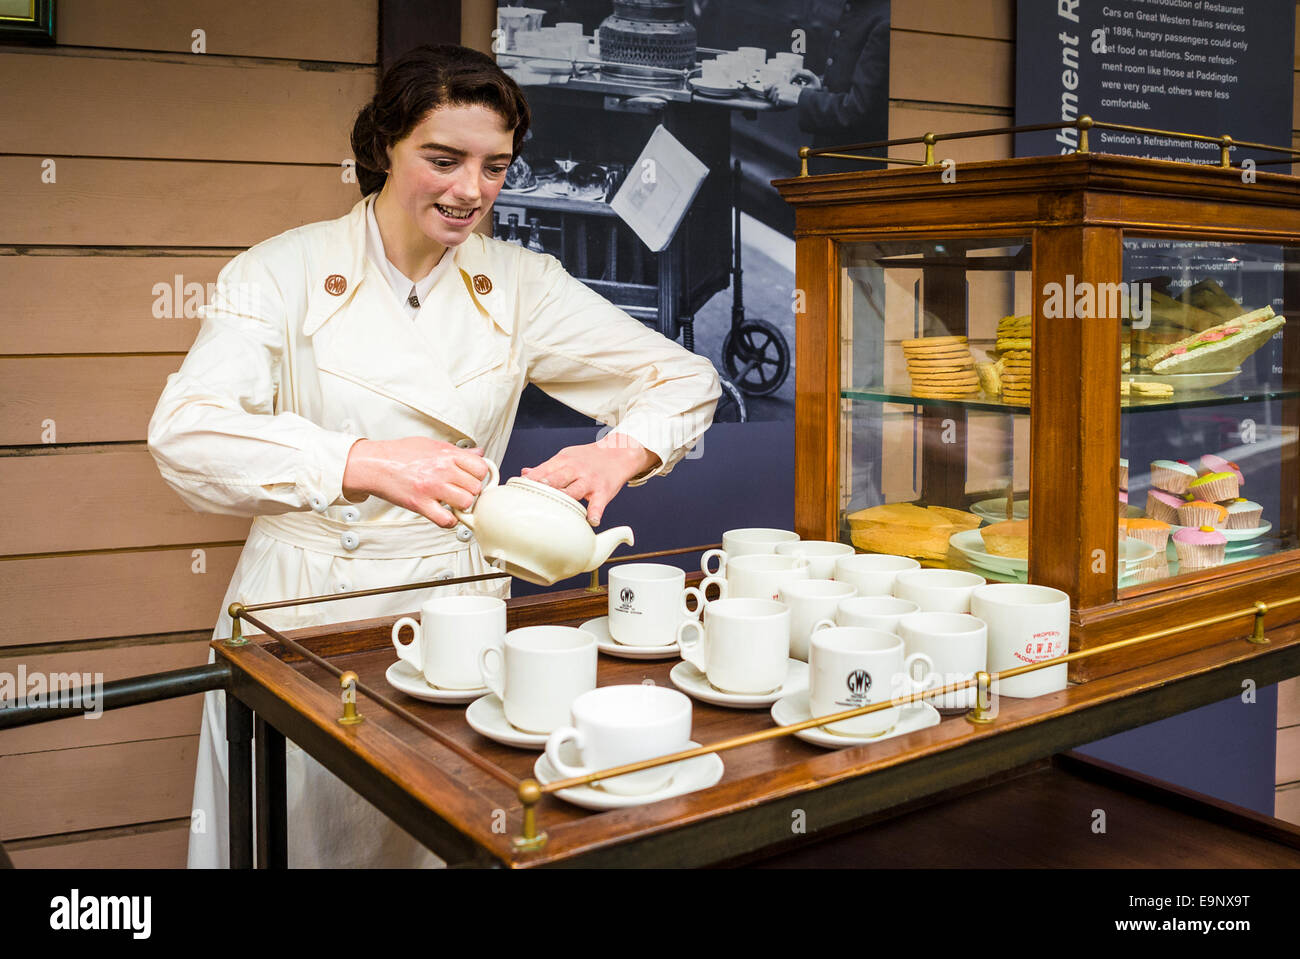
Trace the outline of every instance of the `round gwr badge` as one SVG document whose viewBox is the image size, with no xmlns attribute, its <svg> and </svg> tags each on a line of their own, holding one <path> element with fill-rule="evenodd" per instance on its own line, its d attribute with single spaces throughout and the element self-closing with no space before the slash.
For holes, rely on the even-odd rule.
<svg viewBox="0 0 1300 959">
<path fill-rule="evenodd" d="M 472 280 L 474 290 L 481 295 L 485 295 L 491 292 L 493 288 L 493 284 L 489 277 L 483 274 L 476 274 Z"/>
<path fill-rule="evenodd" d="M 345 291 L 347 287 L 347 282 L 344 276 L 337 274 L 332 274 L 325 279 L 324 286 L 325 290 L 330 294 L 335 296 L 342 295 Z"/>
</svg>

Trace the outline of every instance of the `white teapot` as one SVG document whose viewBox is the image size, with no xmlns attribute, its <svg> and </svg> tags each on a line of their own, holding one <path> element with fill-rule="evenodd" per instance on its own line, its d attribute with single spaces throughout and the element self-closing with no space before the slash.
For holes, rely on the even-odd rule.
<svg viewBox="0 0 1300 959">
<path fill-rule="evenodd" d="M 500 486 L 498 466 L 485 458 L 490 473 L 475 503 L 468 511 L 451 508 L 457 518 L 476 533 L 484 556 L 512 575 L 531 583 L 548 586 L 558 581 L 596 568 L 604 562 L 619 544 L 633 545 L 634 537 L 631 527 L 623 526 L 595 534 L 586 518 L 586 512 L 579 502 L 561 491 L 539 482 L 520 477 L 513 478 Z"/>
</svg>

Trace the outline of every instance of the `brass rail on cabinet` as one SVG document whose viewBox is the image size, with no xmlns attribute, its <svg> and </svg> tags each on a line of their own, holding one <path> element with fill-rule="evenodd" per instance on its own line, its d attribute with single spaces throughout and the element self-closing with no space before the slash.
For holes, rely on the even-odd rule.
<svg viewBox="0 0 1300 959">
<path fill-rule="evenodd" d="M 514 839 L 514 847 L 521 851 L 540 849 L 546 842 L 546 833 L 537 829 L 536 806 L 545 795 L 618 776 L 786 736 L 808 729 L 976 687 L 976 706 L 965 717 L 974 724 L 990 724 L 994 718 L 990 705 L 993 682 L 1069 663 L 1173 635 L 1223 623 L 1249 615 L 1254 619 L 1248 642 L 1267 645 L 1263 622 L 1267 612 L 1300 602 L 1300 594 L 1269 603 L 1259 602 L 1239 609 L 1046 660 L 1015 667 L 995 674 L 980 672 L 972 679 L 825 716 L 812 718 L 787 726 L 777 726 L 670 754 L 544 784 L 530 778 L 520 781 L 387 697 L 356 679 L 355 673 L 346 672 L 250 614 L 258 611 L 358 596 L 384 594 L 432 586 L 445 586 L 497 578 L 508 574 L 494 573 L 347 593 L 247 605 L 235 603 L 228 609 L 233 621 L 232 637 L 225 644 L 233 646 L 245 645 L 240 623 L 245 620 L 291 651 L 339 677 L 345 691 L 351 686 L 375 703 L 388 710 L 497 779 L 515 789 L 523 810 L 522 834 Z M 718 547 L 714 544 L 657 551 L 618 557 L 621 562 L 692 553 Z M 343 719 L 350 725 L 362 720 L 345 695 Z"/>
<path fill-rule="evenodd" d="M 809 157 L 829 157 L 873 162 L 894 163 L 922 166 L 936 166 L 935 144 L 944 141 L 1053 130 L 1075 129 L 1078 137 L 1074 154 L 1090 153 L 1088 131 L 1093 128 L 1168 137 L 1196 142 L 1215 143 L 1220 149 L 1219 168 L 1231 168 L 1230 152 L 1236 147 L 1286 154 L 1290 159 L 1260 161 L 1255 165 L 1293 162 L 1300 159 L 1300 149 L 1233 139 L 1229 134 L 1214 136 L 1195 134 L 1100 121 L 1085 114 L 1074 120 L 946 133 L 928 132 L 918 137 L 901 138 L 816 148 L 805 146 L 799 149 L 800 177 L 807 177 Z M 859 155 L 864 151 L 924 143 L 925 151 L 923 160 Z"/>
</svg>

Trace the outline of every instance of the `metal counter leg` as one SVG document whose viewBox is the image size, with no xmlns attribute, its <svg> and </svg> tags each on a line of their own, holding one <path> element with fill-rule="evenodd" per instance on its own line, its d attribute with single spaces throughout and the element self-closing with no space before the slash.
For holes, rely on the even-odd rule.
<svg viewBox="0 0 1300 959">
<path fill-rule="evenodd" d="M 255 718 L 255 787 L 257 854 L 257 869 L 287 869 L 287 805 L 285 737 L 260 715 Z"/>
<path fill-rule="evenodd" d="M 228 691 L 226 697 L 226 733 L 228 746 L 229 823 L 230 869 L 251 869 L 253 865 L 252 798 L 252 757 L 251 753 L 253 718 L 252 710 Z"/>
</svg>

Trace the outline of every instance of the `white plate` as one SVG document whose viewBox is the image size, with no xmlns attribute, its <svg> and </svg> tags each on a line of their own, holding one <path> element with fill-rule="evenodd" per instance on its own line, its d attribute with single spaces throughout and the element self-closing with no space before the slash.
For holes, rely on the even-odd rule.
<svg viewBox="0 0 1300 959">
<path fill-rule="evenodd" d="M 696 92 L 706 96 L 721 97 L 730 97 L 738 95 L 742 89 L 742 84 L 735 82 L 721 86 L 714 84 L 706 83 L 702 78 L 692 77 L 688 82 L 692 89 Z"/>
<path fill-rule="evenodd" d="M 865 743 L 875 743 L 939 724 L 941 718 L 937 709 L 925 701 L 902 707 L 898 722 L 889 732 L 876 736 L 856 736 L 834 733 L 820 727 L 814 727 L 794 733 L 796 737 L 812 744 L 828 748 L 844 748 Z M 812 718 L 809 703 L 809 694 L 806 690 L 780 700 L 771 707 L 771 716 L 778 726 L 792 725 Z"/>
<path fill-rule="evenodd" d="M 603 616 L 583 623 L 579 628 L 594 635 L 599 650 L 615 657 L 634 660 L 654 660 L 676 658 L 681 650 L 675 641 L 669 645 L 646 646 L 635 646 L 619 643 L 610 636 L 608 630 L 608 616 Z"/>
<path fill-rule="evenodd" d="M 988 522 L 993 523 L 1006 521 L 1005 506 L 1005 497 L 984 500 L 973 504 L 969 510 Z M 1028 519 L 1029 505 L 1028 500 L 1027 499 L 1013 500 L 1013 520 L 1019 520 Z"/>
<path fill-rule="evenodd" d="M 786 679 L 778 689 L 762 694 L 741 694 L 722 691 L 711 685 L 705 676 L 693 664 L 684 661 L 674 666 L 670 673 L 670 679 L 677 688 L 700 701 L 724 707 L 739 708 L 760 708 L 772 705 L 778 700 L 808 688 L 808 664 L 792 658 L 788 660 Z"/>
<path fill-rule="evenodd" d="M 518 195 L 531 193 L 537 191 L 541 183 L 535 183 L 531 186 L 522 188 L 502 188 L 499 192 L 503 194 Z"/>
<path fill-rule="evenodd" d="M 719 781 L 724 771 L 723 761 L 715 752 L 680 763 L 669 783 L 660 789 L 643 795 L 627 796 L 610 793 L 594 786 L 582 786 L 561 790 L 555 795 L 575 805 L 592 810 L 606 810 L 645 805 L 710 787 Z M 543 753 L 534 764 L 534 774 L 543 785 L 562 779 Z M 561 746 L 564 761 L 576 763 L 579 759 L 570 741 Z M 688 748 L 696 748 L 699 744 L 692 741 L 687 744 Z"/>
<path fill-rule="evenodd" d="M 967 530 L 953 535 L 950 539 L 950 544 L 967 558 L 972 564 L 991 571 L 1008 575 L 1028 573 L 1028 561 L 1023 559 L 993 555 L 985 550 L 979 530 Z M 1123 541 L 1124 554 L 1122 560 L 1125 565 L 1134 565 L 1154 555 L 1155 547 L 1131 537 L 1126 537 Z"/>
<path fill-rule="evenodd" d="M 504 745 L 529 749 L 543 749 L 549 735 L 526 732 L 513 726 L 506 718 L 501 700 L 492 692 L 475 700 L 466 711 L 466 720 L 471 727 L 482 735 Z"/>
<path fill-rule="evenodd" d="M 1218 532 L 1222 533 L 1229 544 L 1244 542 L 1256 539 L 1268 533 L 1272 528 L 1271 523 L 1265 522 L 1256 528 L 1244 529 L 1219 529 Z M 1172 534 L 1188 527 L 1171 524 L 1171 536 L 1170 545 L 1172 545 Z"/>
<path fill-rule="evenodd" d="M 571 73 L 573 66 L 573 60 L 544 59 L 525 57 L 520 65 L 525 69 L 538 73 L 554 75 Z"/>
<path fill-rule="evenodd" d="M 1206 389 L 1225 383 L 1242 373 L 1241 367 L 1231 371 L 1208 372 L 1203 373 L 1167 374 L 1148 373 L 1144 374 L 1122 374 L 1123 378 L 1135 382 L 1166 384 L 1174 388 L 1175 392 Z M 1130 398 L 1143 398 L 1130 396 Z"/>
<path fill-rule="evenodd" d="M 387 669 L 385 679 L 395 688 L 415 698 L 429 702 L 445 704 L 462 704 L 472 702 L 490 691 L 486 686 L 470 689 L 442 689 L 430 686 L 426 681 L 422 673 L 404 661 L 398 660 Z"/>
</svg>

